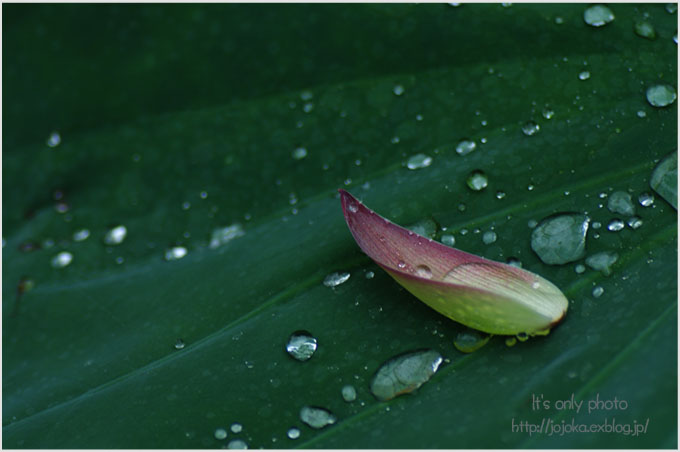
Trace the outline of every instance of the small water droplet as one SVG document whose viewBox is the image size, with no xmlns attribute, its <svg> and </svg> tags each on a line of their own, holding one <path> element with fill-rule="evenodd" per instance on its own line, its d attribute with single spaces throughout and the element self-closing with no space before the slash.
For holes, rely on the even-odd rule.
<svg viewBox="0 0 680 452">
<path fill-rule="evenodd" d="M 500 200 L 501 199 L 505 198 L 506 194 L 505 192 L 501 191 L 497 191 L 495 197 Z"/>
<path fill-rule="evenodd" d="M 604 288 L 600 286 L 595 286 L 592 291 L 592 295 L 596 298 L 599 298 L 604 292 Z"/>
<path fill-rule="evenodd" d="M 577 274 L 581 274 L 585 272 L 586 268 L 583 264 L 577 264 L 575 267 L 575 271 Z"/>
<path fill-rule="evenodd" d="M 643 225 L 643 222 L 641 218 L 637 216 L 632 216 L 634 217 L 629 218 L 627 222 L 628 226 L 632 229 L 635 230 L 639 228 Z"/>
<path fill-rule="evenodd" d="M 178 350 L 184 349 L 185 345 L 184 341 L 180 338 L 181 339 L 177 339 L 174 345 L 174 348 Z"/>
<path fill-rule="evenodd" d="M 334 424 L 336 421 L 336 417 L 329 411 L 323 408 L 307 406 L 304 406 L 300 412 L 300 419 L 306 424 L 315 429 L 320 429 L 328 425 Z"/>
<path fill-rule="evenodd" d="M 585 243 L 586 235 L 589 225 L 589 217 L 579 214 L 562 214 L 544 219 L 532 232 L 531 239 L 531 247 L 538 256 L 544 263 L 553 265 L 563 264 L 577 260 L 583 257 L 585 253 Z"/>
<path fill-rule="evenodd" d="M 527 190 L 529 191 L 533 191 L 535 187 L 534 184 L 530 184 L 527 186 Z"/>
<path fill-rule="evenodd" d="M 470 173 L 466 181 L 467 185 L 471 190 L 476 191 L 480 191 L 488 186 L 488 178 L 484 172 L 480 170 L 476 170 Z"/>
<path fill-rule="evenodd" d="M 430 279 L 432 278 L 432 272 L 431 270 L 428 266 L 424 265 L 418 265 L 416 268 L 416 272 L 417 276 L 419 276 L 423 278 Z"/>
<path fill-rule="evenodd" d="M 308 101 L 312 99 L 313 98 L 313 94 L 311 91 L 307 90 L 300 92 L 300 99 L 304 101 Z"/>
<path fill-rule="evenodd" d="M 230 426 L 231 431 L 234 433 L 239 433 L 241 432 L 243 428 L 241 424 L 236 422 Z"/>
<path fill-rule="evenodd" d="M 586 266 L 587 265 L 595 270 L 601 271 L 605 276 L 609 276 L 612 272 L 611 267 L 618 259 L 618 254 L 614 252 L 607 251 L 603 251 L 592 255 L 586 258 Z"/>
<path fill-rule="evenodd" d="M 476 149 L 476 144 L 473 140 L 463 139 L 458 143 L 456 147 L 456 151 L 459 155 L 463 156 L 468 154 L 472 152 Z"/>
<path fill-rule="evenodd" d="M 635 207 L 632 201 L 632 197 L 629 193 L 622 191 L 616 191 L 610 195 L 608 200 L 607 207 L 611 212 L 616 213 L 623 215 L 629 216 L 635 214 Z"/>
<path fill-rule="evenodd" d="M 583 71 L 579 73 L 578 78 L 583 81 L 589 79 L 590 77 L 590 72 L 588 71 Z"/>
<path fill-rule="evenodd" d="M 390 141 L 391 141 L 392 144 L 396 144 L 400 142 L 400 138 L 397 136 L 393 136 L 395 137 L 392 137 Z"/>
<path fill-rule="evenodd" d="M 536 123 L 533 121 L 527 121 L 522 127 L 522 132 L 527 136 L 532 136 L 536 134 L 540 131 L 540 126 Z"/>
<path fill-rule="evenodd" d="M 248 446 L 246 442 L 240 439 L 237 439 L 230 441 L 227 446 L 228 449 L 248 449 Z"/>
<path fill-rule="evenodd" d="M 368 279 L 373 279 L 375 275 L 373 271 L 368 271 L 367 273 L 366 271 L 365 278 Z"/>
<path fill-rule="evenodd" d="M 667 3 L 665 6 L 665 10 L 670 14 L 675 14 L 677 11 L 678 4 L 676 3 Z"/>
<path fill-rule="evenodd" d="M 295 359 L 299 361 L 308 361 L 313 355 L 317 348 L 317 339 L 310 333 L 304 330 L 300 330 L 295 332 L 290 336 L 286 345 L 286 351 Z"/>
<path fill-rule="evenodd" d="M 73 233 L 73 240 L 77 242 L 83 241 L 87 239 L 90 235 L 90 231 L 87 229 L 81 229 Z"/>
<path fill-rule="evenodd" d="M 57 146 L 61 143 L 61 137 L 59 133 L 55 131 L 51 133 L 48 137 L 46 141 L 47 146 L 53 148 Z"/>
<path fill-rule="evenodd" d="M 611 220 L 609 224 L 607 225 L 607 229 L 612 232 L 617 232 L 622 230 L 625 226 L 624 222 L 620 219 L 616 218 Z"/>
<path fill-rule="evenodd" d="M 180 246 L 176 246 L 170 248 L 165 251 L 164 257 L 166 261 L 173 261 L 178 260 L 186 256 L 188 252 L 187 248 Z"/>
<path fill-rule="evenodd" d="M 67 266 L 71 263 L 73 259 L 73 255 L 69 252 L 63 251 L 56 255 L 52 258 L 51 263 L 52 267 L 57 268 L 62 268 Z"/>
<path fill-rule="evenodd" d="M 646 93 L 646 97 L 650 105 L 660 108 L 665 107 L 674 103 L 677 97 L 675 89 L 671 85 L 663 84 L 658 84 L 660 85 L 655 85 L 647 89 Z"/>
<path fill-rule="evenodd" d="M 520 260 L 517 258 L 513 257 L 509 257 L 506 261 L 507 264 L 518 268 L 522 268 L 522 264 Z"/>
<path fill-rule="evenodd" d="M 612 11 L 607 7 L 603 5 L 595 5 L 586 9 L 584 13 L 584 21 L 589 25 L 595 27 L 600 27 L 605 25 L 613 21 L 615 17 Z"/>
<path fill-rule="evenodd" d="M 208 193 L 205 191 L 201 191 L 199 194 L 200 198 L 202 199 L 206 199 L 208 197 Z"/>
<path fill-rule="evenodd" d="M 592 228 L 596 230 L 601 228 L 601 223 L 597 221 L 596 221 L 592 223 Z"/>
<path fill-rule="evenodd" d="M 528 219 L 527 225 L 530 229 L 534 229 L 538 224 L 538 222 L 534 219 L 530 219 L 529 221 Z"/>
<path fill-rule="evenodd" d="M 647 39 L 652 40 L 656 39 L 656 33 L 653 25 L 649 22 L 645 20 L 635 22 L 634 30 L 637 35 Z"/>
<path fill-rule="evenodd" d="M 308 154 L 307 149 L 303 147 L 297 147 L 292 153 L 292 155 L 293 159 L 297 160 L 301 160 L 305 158 Z"/>
<path fill-rule="evenodd" d="M 218 428 L 214 431 L 214 435 L 215 439 L 220 440 L 222 440 L 226 438 L 227 436 L 227 431 L 223 428 Z"/>
<path fill-rule="evenodd" d="M 430 166 L 432 162 L 432 158 L 424 154 L 420 153 L 412 156 L 408 159 L 406 165 L 408 169 L 413 170 L 424 168 Z"/>
<path fill-rule="evenodd" d="M 119 226 L 114 227 L 107 232 L 104 238 L 104 243 L 108 245 L 117 245 L 123 242 L 126 237 L 127 233 L 126 227 L 122 225 L 117 225 Z"/>
<path fill-rule="evenodd" d="M 326 287 L 335 287 L 344 283 L 348 280 L 351 276 L 349 272 L 335 272 L 328 275 L 324 278 L 323 283 Z"/>
<path fill-rule="evenodd" d="M 497 238 L 497 234 L 493 231 L 486 231 L 483 235 L 482 237 L 483 243 L 488 245 L 493 243 L 496 242 Z"/>
<path fill-rule="evenodd" d="M 404 87 L 401 85 L 395 85 L 393 89 L 393 93 L 397 96 L 401 96 L 405 91 Z"/>
<path fill-rule="evenodd" d="M 295 427 L 291 427 L 287 432 L 287 434 L 288 438 L 293 439 L 297 439 L 299 438 L 301 433 L 299 429 Z"/>
<path fill-rule="evenodd" d="M 654 201 L 654 195 L 648 192 L 643 192 L 645 193 L 640 194 L 638 198 L 639 204 L 644 207 L 649 207 L 653 205 Z"/>
<path fill-rule="evenodd" d="M 389 400 L 397 396 L 414 391 L 431 378 L 437 371 L 443 359 L 439 353 L 433 350 L 422 350 L 399 355 L 382 364 L 371 381 L 370 390 L 377 399 L 381 401 Z"/>
<path fill-rule="evenodd" d="M 458 333 L 454 341 L 454 346 L 463 353 L 471 353 L 477 350 L 486 344 L 489 340 L 491 336 L 476 330 L 469 329 Z"/>
<path fill-rule="evenodd" d="M 224 227 L 214 229 L 211 234 L 211 240 L 210 238 L 209 248 L 214 249 L 224 245 L 236 238 L 243 236 L 245 233 L 240 223 L 236 223 L 231 225 Z"/>
<path fill-rule="evenodd" d="M 314 104 L 310 102 L 303 104 L 303 110 L 306 114 L 307 113 L 311 112 L 314 108 Z"/>
<path fill-rule="evenodd" d="M 441 241 L 442 243 L 448 246 L 454 246 L 455 244 L 455 238 L 453 235 L 449 234 L 444 234 L 443 236 L 442 234 Z"/>
<path fill-rule="evenodd" d="M 352 402 L 357 399 L 356 398 L 357 394 L 356 393 L 356 389 L 351 385 L 346 385 L 342 387 L 341 391 L 342 397 L 345 402 Z"/>
<path fill-rule="evenodd" d="M 542 116 L 546 119 L 551 119 L 554 115 L 555 111 L 550 108 L 546 108 L 548 107 L 544 108 L 542 112 Z"/>
<path fill-rule="evenodd" d="M 400 260 L 397 265 L 400 269 L 402 269 L 406 267 L 406 263 L 402 260 Z"/>
<path fill-rule="evenodd" d="M 466 210 L 467 206 L 463 203 L 459 203 L 458 205 L 458 209 L 460 212 L 464 212 Z"/>
</svg>

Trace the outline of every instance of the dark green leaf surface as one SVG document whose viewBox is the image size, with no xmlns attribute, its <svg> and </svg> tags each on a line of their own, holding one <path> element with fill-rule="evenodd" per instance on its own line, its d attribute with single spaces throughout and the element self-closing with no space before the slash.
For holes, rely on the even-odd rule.
<svg viewBox="0 0 680 452">
<path fill-rule="evenodd" d="M 677 102 L 661 110 L 646 103 L 645 90 L 658 82 L 676 85 L 676 17 L 659 5 L 612 5 L 616 20 L 598 30 L 583 23 L 584 5 L 425 5 L 6 5 L 3 9 L 3 448 L 219 448 L 238 437 L 252 448 L 410 448 L 677 447 L 677 212 L 658 195 L 652 208 L 635 205 L 643 227 L 611 232 L 605 227 L 613 217 L 601 195 L 624 189 L 636 197 L 647 190 L 654 164 L 677 148 Z M 336 190 L 344 186 L 376 212 L 404 226 L 429 217 L 455 235 L 457 248 L 503 262 L 512 256 L 562 289 L 571 302 L 567 318 L 550 335 L 508 347 L 500 336 L 469 356 L 455 350 L 453 340 L 462 328 L 416 300 L 360 252 L 345 225 Z M 620 254 L 610 277 L 590 269 L 577 275 L 574 264 L 547 266 L 530 250 L 531 222 L 558 212 L 582 212 L 604 226 L 588 231 L 586 254 L 609 250 Z M 437 374 L 414 394 L 378 403 L 367 388 L 378 365 L 398 353 L 432 347 L 448 358 Z M 560 436 L 512 431 L 513 422 L 540 423 L 549 417 L 554 423 L 649 423 L 644 435 L 574 432 Z M 626 410 L 531 410 L 533 393 L 547 400 L 626 400 Z M 315 334 L 320 347 L 309 362 L 295 362 L 283 349 L 289 335 L 302 328 Z M 324 406 L 338 417 L 336 424 L 317 431 L 302 424 L 297 414 L 303 405 Z M 241 223 L 246 234 L 217 249 L 207 247 L 213 228 Z M 484 170 L 490 185 L 482 192 L 470 192 L 464 181 L 472 170 Z M 108 228 L 124 223 L 129 233 L 122 245 L 106 246 L 102 240 Z M 634 21 L 644 17 L 656 27 L 656 41 L 633 34 Z M 430 167 L 412 171 L 403 166 L 409 156 L 422 152 L 434 158 Z M 323 286 L 323 277 L 334 271 L 349 271 L 352 278 L 334 289 Z M 477 151 L 462 157 L 454 151 L 461 137 L 477 140 Z M 166 248 L 185 245 L 189 255 L 172 263 L 162 259 Z M 219 442 L 212 432 L 241 422 L 244 431 Z M 73 253 L 73 263 L 60 270 L 49 262 L 62 249 Z M 54 190 L 61 190 L 71 209 L 65 214 L 55 211 Z M 23 276 L 35 280 L 35 288 L 17 299 L 17 285 Z M 345 403 L 339 390 L 347 383 L 357 387 L 357 401 Z M 54 240 L 54 246 L 24 253 L 22 243 Z M 538 134 L 525 137 L 520 127 L 530 119 L 541 125 Z M 62 144 L 52 149 L 44 144 L 52 129 L 61 132 Z M 82 227 L 92 231 L 89 240 L 73 242 L 72 234 Z M 487 246 L 480 236 L 493 227 L 499 240 Z M 300 145 L 309 151 L 306 159 L 293 160 L 291 152 Z M 299 440 L 285 437 L 292 425 L 302 430 Z M 541 114 L 547 105 L 555 112 L 551 120 Z M 598 299 L 591 294 L 597 284 L 605 290 Z M 178 337 L 187 344 L 181 351 L 173 348 Z"/>
</svg>

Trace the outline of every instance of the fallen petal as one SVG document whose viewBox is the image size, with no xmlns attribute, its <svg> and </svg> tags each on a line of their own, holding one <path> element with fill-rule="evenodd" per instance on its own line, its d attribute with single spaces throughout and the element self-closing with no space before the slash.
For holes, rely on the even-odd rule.
<svg viewBox="0 0 680 452">
<path fill-rule="evenodd" d="M 342 207 L 348 227 L 360 248 L 400 284 L 422 301 L 440 313 L 469 327 L 492 334 L 515 335 L 523 332 L 532 335 L 547 333 L 551 327 L 561 321 L 568 309 L 568 301 L 557 287 L 542 277 L 523 269 L 490 260 L 446 246 L 401 227 L 378 215 L 366 207 L 345 190 L 340 189 Z"/>
</svg>

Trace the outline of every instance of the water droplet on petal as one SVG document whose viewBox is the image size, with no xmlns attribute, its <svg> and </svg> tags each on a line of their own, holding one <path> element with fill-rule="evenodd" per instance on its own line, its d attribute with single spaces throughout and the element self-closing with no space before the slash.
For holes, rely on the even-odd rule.
<svg viewBox="0 0 680 452">
<path fill-rule="evenodd" d="M 299 438 L 301 433 L 299 429 L 295 427 L 291 427 L 287 432 L 287 434 L 288 438 L 293 439 L 297 439 Z"/>
<path fill-rule="evenodd" d="M 165 251 L 164 257 L 166 261 L 173 261 L 178 260 L 186 256 L 188 252 L 187 248 L 180 246 L 176 246 L 170 248 Z"/>
<path fill-rule="evenodd" d="M 406 263 L 404 261 L 400 260 L 397 265 L 398 267 L 398 268 L 402 269 L 406 267 Z"/>
<path fill-rule="evenodd" d="M 350 202 L 348 205 L 348 210 L 349 208 L 350 212 L 355 213 L 358 211 L 358 206 L 355 204 Z"/>
<path fill-rule="evenodd" d="M 635 214 L 635 207 L 632 201 L 632 197 L 629 193 L 622 191 L 616 191 L 609 196 L 608 200 L 607 207 L 611 212 L 629 216 Z"/>
<path fill-rule="evenodd" d="M 641 206 L 645 207 L 649 207 L 653 205 L 654 201 L 654 195 L 648 192 L 643 192 L 645 193 L 640 194 L 638 198 L 638 200 Z"/>
<path fill-rule="evenodd" d="M 589 25 L 596 27 L 600 27 L 605 25 L 613 21 L 615 17 L 612 11 L 607 7 L 603 5 L 595 5 L 586 9 L 584 13 L 584 21 Z"/>
<path fill-rule="evenodd" d="M 356 389 L 351 385 L 346 385 L 342 387 L 341 392 L 343 400 L 347 402 L 352 402 L 357 399 L 356 398 L 357 394 L 356 393 Z"/>
<path fill-rule="evenodd" d="M 675 89 L 670 85 L 664 84 L 660 84 L 651 87 L 647 89 L 646 93 L 646 97 L 648 101 L 652 106 L 661 108 L 673 104 L 677 98 Z"/>
<path fill-rule="evenodd" d="M 336 421 L 336 417 L 329 411 L 323 408 L 304 406 L 300 412 L 300 419 L 306 424 L 315 429 L 320 429 L 328 425 L 334 424 Z"/>
<path fill-rule="evenodd" d="M 433 350 L 424 350 L 407 353 L 393 358 L 384 363 L 377 371 L 371 382 L 370 390 L 378 400 L 385 401 L 400 395 L 412 392 L 430 379 L 437 371 L 443 359 L 439 353 Z"/>
<path fill-rule="evenodd" d="M 246 442 L 240 439 L 237 439 L 230 441 L 227 446 L 228 449 L 248 449 L 248 446 Z"/>
<path fill-rule="evenodd" d="M 600 286 L 596 286 L 592 291 L 592 295 L 596 298 L 598 298 L 604 293 L 604 289 Z"/>
<path fill-rule="evenodd" d="M 469 175 L 466 181 L 468 187 L 474 191 L 480 191 L 488 186 L 488 178 L 485 173 L 480 170 L 475 170 Z"/>
<path fill-rule="evenodd" d="M 214 435 L 215 439 L 220 440 L 222 440 L 226 438 L 227 436 L 227 431 L 223 428 L 218 428 L 214 431 Z"/>
<path fill-rule="evenodd" d="M 419 276 L 423 278 L 430 279 L 432 278 L 432 272 L 431 270 L 428 266 L 424 265 L 418 265 L 416 268 L 416 272 L 417 276 Z"/>
<path fill-rule="evenodd" d="M 77 242 L 83 241 L 87 239 L 90 235 L 90 231 L 87 229 L 82 229 L 75 232 L 74 232 L 73 236 L 73 240 Z"/>
<path fill-rule="evenodd" d="M 67 266 L 71 263 L 73 259 L 73 255 L 69 252 L 63 251 L 56 255 L 52 258 L 51 263 L 52 267 L 57 268 L 62 268 Z"/>
<path fill-rule="evenodd" d="M 324 278 L 323 283 L 326 287 L 335 287 L 344 283 L 351 277 L 350 273 L 346 272 L 335 272 L 328 275 Z"/>
<path fill-rule="evenodd" d="M 459 155 L 463 156 L 468 154 L 472 152 L 476 149 L 476 144 L 475 142 L 471 140 L 463 139 L 458 143 L 456 147 L 456 151 Z"/>
<path fill-rule="evenodd" d="M 302 147 L 298 147 L 292 152 L 292 156 L 295 160 L 299 160 L 304 159 L 307 155 L 308 153 L 306 148 Z"/>
<path fill-rule="evenodd" d="M 540 126 L 536 123 L 533 121 L 527 121 L 522 127 L 522 131 L 525 135 L 530 136 L 532 136 L 536 134 L 540 131 Z"/>
<path fill-rule="evenodd" d="M 104 243 L 108 245 L 117 245 L 123 242 L 127 234 L 127 230 L 125 226 L 121 225 L 118 225 L 107 232 L 104 238 Z"/>
<path fill-rule="evenodd" d="M 587 265 L 595 270 L 601 271 L 605 276 L 609 276 L 612 272 L 611 267 L 618 259 L 618 254 L 614 252 L 604 251 L 592 255 L 586 258 L 586 266 Z"/>
<path fill-rule="evenodd" d="M 469 329 L 458 333 L 454 342 L 454 346 L 460 351 L 464 353 L 472 353 L 486 344 L 489 340 L 491 336 L 476 330 Z"/>
<path fill-rule="evenodd" d="M 622 230 L 625 226 L 624 222 L 620 219 L 616 218 L 611 220 L 609 224 L 607 225 L 607 229 L 612 232 L 617 232 Z"/>
<path fill-rule="evenodd" d="M 634 30 L 637 35 L 648 39 L 652 40 L 656 39 L 656 33 L 654 28 L 652 24 L 646 20 L 642 20 L 635 23 Z"/>
<path fill-rule="evenodd" d="M 303 330 L 295 332 L 290 336 L 286 345 L 286 351 L 295 359 L 299 361 L 308 361 L 313 355 L 317 348 L 317 339 L 311 335 L 313 334 Z"/>
<path fill-rule="evenodd" d="M 531 247 L 543 262 L 551 265 L 568 263 L 582 258 L 585 254 L 585 243 L 586 235 L 589 225 L 589 217 L 579 214 L 562 214 L 544 219 L 532 232 L 531 239 Z"/>
<path fill-rule="evenodd" d="M 493 231 L 486 231 L 483 235 L 482 237 L 483 243 L 488 245 L 493 243 L 496 242 L 497 238 L 497 234 Z"/>
<path fill-rule="evenodd" d="M 406 165 L 408 169 L 413 170 L 424 168 L 430 166 L 432 162 L 432 158 L 424 154 L 420 153 L 412 156 L 407 160 L 407 165 Z"/>
</svg>

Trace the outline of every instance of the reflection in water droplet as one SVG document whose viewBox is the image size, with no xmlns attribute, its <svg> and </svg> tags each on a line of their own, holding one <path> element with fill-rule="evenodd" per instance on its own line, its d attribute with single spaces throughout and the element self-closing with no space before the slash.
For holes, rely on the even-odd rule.
<svg viewBox="0 0 680 452">
<path fill-rule="evenodd" d="M 458 143 L 456 147 L 456 151 L 459 155 L 463 156 L 468 154 L 472 152 L 476 149 L 476 144 L 475 142 L 471 140 L 463 139 Z"/>
<path fill-rule="evenodd" d="M 385 401 L 400 395 L 412 392 L 430 379 L 437 371 L 443 359 L 439 353 L 433 350 L 421 350 L 400 355 L 389 360 L 380 367 L 371 381 L 370 390 L 378 400 Z"/>
<path fill-rule="evenodd" d="M 295 160 L 299 160 L 304 159 L 307 155 L 308 153 L 306 148 L 302 147 L 298 147 L 292 152 L 292 156 Z"/>
<path fill-rule="evenodd" d="M 603 287 L 599 286 L 597 286 L 592 290 L 592 294 L 595 298 L 599 298 L 604 292 L 604 291 Z"/>
<path fill-rule="evenodd" d="M 83 241 L 87 239 L 90 235 L 90 231 L 87 229 L 82 229 L 75 232 L 74 232 L 73 236 L 73 240 L 77 242 Z"/>
<path fill-rule="evenodd" d="M 446 235 L 442 235 L 441 239 L 441 243 L 442 243 L 448 246 L 454 246 L 455 244 L 455 238 L 454 236 L 449 234 L 444 234 Z"/>
<path fill-rule="evenodd" d="M 351 385 L 346 385 L 342 387 L 341 392 L 343 400 L 347 402 L 352 402 L 357 399 L 356 398 L 356 389 Z"/>
<path fill-rule="evenodd" d="M 646 38 L 652 40 L 656 39 L 656 33 L 653 25 L 649 22 L 645 20 L 635 22 L 634 30 L 637 35 Z"/>
<path fill-rule="evenodd" d="M 454 342 L 454 346 L 460 351 L 464 353 L 471 353 L 477 350 L 486 344 L 489 340 L 491 336 L 476 330 L 468 329 L 458 333 Z"/>
<path fill-rule="evenodd" d="M 300 433 L 301 433 L 299 429 L 295 427 L 291 427 L 287 432 L 287 434 L 288 438 L 293 439 L 297 439 L 300 437 Z"/>
<path fill-rule="evenodd" d="M 420 153 L 412 156 L 407 160 L 407 165 L 406 165 L 408 169 L 413 170 L 424 168 L 430 166 L 432 162 L 432 158 L 424 154 Z"/>
<path fill-rule="evenodd" d="M 579 73 L 578 78 L 583 81 L 589 79 L 590 77 L 590 72 L 588 71 L 583 71 Z"/>
<path fill-rule="evenodd" d="M 430 279 L 432 278 L 432 274 L 431 270 L 428 266 L 424 265 L 418 265 L 416 268 L 416 274 L 421 277 L 423 278 Z"/>
<path fill-rule="evenodd" d="M 629 218 L 627 222 L 628 226 L 633 230 L 637 229 L 643 225 L 643 222 L 641 218 L 637 216 L 632 216 L 634 217 Z"/>
<path fill-rule="evenodd" d="M 329 287 L 335 287 L 344 283 L 350 278 L 350 272 L 335 272 L 326 276 L 323 281 L 324 286 Z"/>
<path fill-rule="evenodd" d="M 609 224 L 607 225 L 607 229 L 612 232 L 616 232 L 620 231 L 624 228 L 625 224 L 624 223 L 621 219 L 616 218 L 612 220 L 611 220 Z"/>
<path fill-rule="evenodd" d="M 180 246 L 176 246 L 166 250 L 164 257 L 166 261 L 173 261 L 178 260 L 186 256 L 188 252 L 187 248 Z"/>
<path fill-rule="evenodd" d="M 105 244 L 110 245 L 117 245 L 123 242 L 127 234 L 127 230 L 125 226 L 121 225 L 118 225 L 107 232 L 104 238 Z"/>
<path fill-rule="evenodd" d="M 290 356 L 299 361 L 308 361 L 313 355 L 317 348 L 317 339 L 310 333 L 304 330 L 300 330 L 295 332 L 290 336 L 286 345 L 286 350 Z"/>
<path fill-rule="evenodd" d="M 174 348 L 178 350 L 180 350 L 184 348 L 185 346 L 185 344 L 183 340 L 181 339 L 177 339 L 174 345 Z"/>
<path fill-rule="evenodd" d="M 592 255 L 585 259 L 586 265 L 596 270 L 601 271 L 604 275 L 608 276 L 612 273 L 611 266 L 616 262 L 618 258 L 618 254 L 614 252 L 604 251 Z"/>
<path fill-rule="evenodd" d="M 469 175 L 466 181 L 468 187 L 474 191 L 480 191 L 488 186 L 488 178 L 485 173 L 480 170 L 475 170 Z"/>
<path fill-rule="evenodd" d="M 334 424 L 336 421 L 336 417 L 329 411 L 323 408 L 304 406 L 300 412 L 300 419 L 306 424 L 315 429 L 320 429 L 328 425 Z"/>
<path fill-rule="evenodd" d="M 586 235 L 589 225 L 589 217 L 579 214 L 563 214 L 545 219 L 532 231 L 531 240 L 531 247 L 544 263 L 553 265 L 563 264 L 577 260 L 583 257 L 585 253 L 585 243 Z"/>
<path fill-rule="evenodd" d="M 65 251 L 62 251 L 52 258 L 51 263 L 52 267 L 57 268 L 62 268 L 67 266 L 71 263 L 73 259 L 73 255 L 69 252 Z"/>
<path fill-rule="evenodd" d="M 677 169 L 677 149 L 662 160 L 655 168 L 652 173 L 650 184 L 651 188 L 665 200 L 673 206 L 677 211 L 677 180 L 678 176 Z"/>
<path fill-rule="evenodd" d="M 622 191 L 616 191 L 609 196 L 608 200 L 607 207 L 611 212 L 629 216 L 635 214 L 635 207 L 632 201 L 632 197 L 629 193 Z"/>
<path fill-rule="evenodd" d="M 229 226 L 214 229 L 211 234 L 211 240 L 210 238 L 209 248 L 214 249 L 224 245 L 228 243 L 234 239 L 245 235 L 243 228 L 240 223 L 236 223 Z"/>
<path fill-rule="evenodd" d="M 605 25 L 613 21 L 615 17 L 611 10 L 607 7 L 603 5 L 596 5 L 590 7 L 585 10 L 584 15 L 584 21 L 589 25 L 596 27 L 600 27 Z"/>
<path fill-rule="evenodd" d="M 239 433 L 241 432 L 243 428 L 241 424 L 239 423 L 233 423 L 230 428 L 233 433 Z"/>
<path fill-rule="evenodd" d="M 645 207 L 649 207 L 653 205 L 654 201 L 654 195 L 648 192 L 643 192 L 645 193 L 640 194 L 638 198 L 638 200 L 641 206 Z"/>
<path fill-rule="evenodd" d="M 536 123 L 533 121 L 527 121 L 522 127 L 522 131 L 525 135 L 530 136 L 532 136 L 536 134 L 540 131 L 540 126 Z"/>
<path fill-rule="evenodd" d="M 646 93 L 646 97 L 648 101 L 652 106 L 661 108 L 673 104 L 677 98 L 675 89 L 670 85 L 664 84 L 660 84 L 651 87 L 647 89 Z"/>
<path fill-rule="evenodd" d="M 484 244 L 490 244 L 494 243 L 497 239 L 497 234 L 493 231 L 487 231 L 483 234 L 482 239 Z"/>
<path fill-rule="evenodd" d="M 214 435 L 215 439 L 220 440 L 222 440 L 226 438 L 227 436 L 227 431 L 223 428 L 218 428 L 214 431 Z"/>
<path fill-rule="evenodd" d="M 246 442 L 240 439 L 237 439 L 230 441 L 227 446 L 228 449 L 248 449 L 248 446 Z"/>
</svg>

